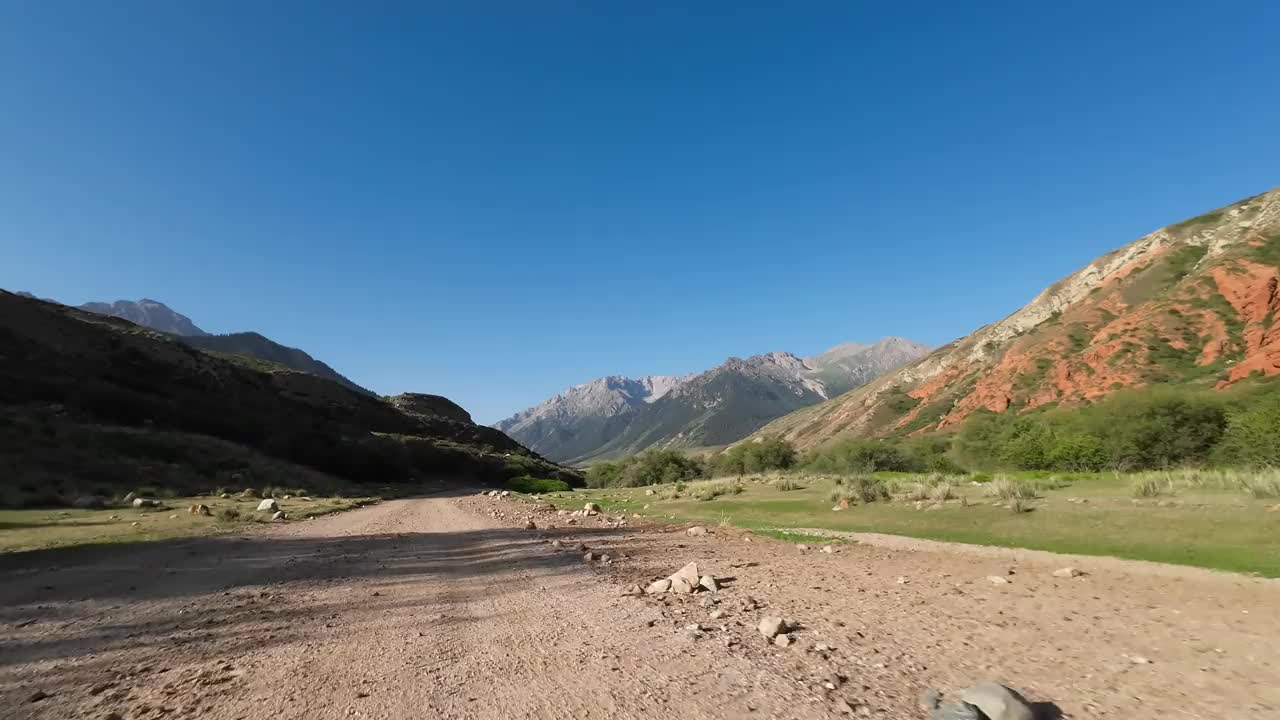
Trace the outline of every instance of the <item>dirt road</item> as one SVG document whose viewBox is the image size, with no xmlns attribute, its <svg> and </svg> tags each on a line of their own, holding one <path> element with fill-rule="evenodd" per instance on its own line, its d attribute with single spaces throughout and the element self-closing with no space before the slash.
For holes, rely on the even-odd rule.
<svg viewBox="0 0 1280 720">
<path fill-rule="evenodd" d="M 551 531 L 523 529 L 525 506 L 510 500 L 441 497 L 391 502 L 351 513 L 231 536 L 0 557 L 0 716 L 7 718 L 629 718 L 671 716 L 706 718 L 923 717 L 915 698 L 925 687 L 958 688 L 988 678 L 1004 679 L 1038 701 L 1044 717 L 1099 718 L 1280 718 L 1276 638 L 1280 636 L 1280 589 L 1273 583 L 1229 576 L 1171 578 L 1105 568 L 1080 579 L 1054 579 L 1052 565 L 851 545 L 829 555 L 720 528 L 699 538 L 662 528 L 572 527 Z M 691 559 L 727 582 L 718 596 L 625 597 L 622 588 L 670 573 Z M 766 644 L 754 627 L 765 612 L 792 617 L 802 625 L 788 649 Z M 615 558 L 611 565 L 582 562 L 579 541 Z M 543 527 L 561 518 L 546 509 L 536 517 Z M 986 579 L 995 573 L 1011 581 L 1000 586 Z M 548 538 L 562 539 L 566 550 L 551 548 Z"/>
</svg>

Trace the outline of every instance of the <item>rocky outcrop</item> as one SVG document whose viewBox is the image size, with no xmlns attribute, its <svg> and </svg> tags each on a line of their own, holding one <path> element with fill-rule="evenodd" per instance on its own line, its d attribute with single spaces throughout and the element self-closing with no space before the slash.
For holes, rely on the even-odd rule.
<svg viewBox="0 0 1280 720">
<path fill-rule="evenodd" d="M 447 398 L 437 395 L 414 393 L 404 393 L 388 398 L 388 401 L 403 412 L 423 416 L 434 416 L 465 423 L 473 423 L 472 419 L 469 413 L 460 406 Z"/>
<path fill-rule="evenodd" d="M 1017 312 L 834 400 L 790 414 L 763 427 L 756 435 L 779 434 L 807 448 L 839 436 L 878 436 L 913 433 L 958 425 L 979 408 L 996 412 L 1020 411 L 1049 404 L 1068 405 L 1095 401 L 1122 389 L 1211 378 L 1210 383 L 1224 388 L 1254 374 L 1280 374 L 1280 272 L 1280 190 L 1274 190 L 1156 231 L 1100 258 L 1048 288 Z"/>
<path fill-rule="evenodd" d="M 204 336 L 209 334 L 196 326 L 188 317 L 173 310 L 161 302 L 148 299 L 135 301 L 120 300 L 111 303 L 99 302 L 91 302 L 81 305 L 80 309 L 95 313 L 117 317 L 159 331 L 181 336 Z"/>
</svg>

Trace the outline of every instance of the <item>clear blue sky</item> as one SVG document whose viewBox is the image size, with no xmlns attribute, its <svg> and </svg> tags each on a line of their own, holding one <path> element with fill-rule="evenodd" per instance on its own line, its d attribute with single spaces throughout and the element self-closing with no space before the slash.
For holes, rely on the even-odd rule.
<svg viewBox="0 0 1280 720">
<path fill-rule="evenodd" d="M 685 373 L 748 354 L 780 349 L 807 355 L 839 342 L 896 334 L 938 345 L 1001 317 L 1086 261 L 1162 225 L 1280 184 L 1280 6 L 1272 2 L 798 3 L 761 10 L 743 3 L 426 2 L 0 2 L 0 285 L 68 302 L 156 297 L 215 333 L 252 329 L 312 353 L 373 390 L 446 393 L 486 423 L 600 374 Z"/>
</svg>

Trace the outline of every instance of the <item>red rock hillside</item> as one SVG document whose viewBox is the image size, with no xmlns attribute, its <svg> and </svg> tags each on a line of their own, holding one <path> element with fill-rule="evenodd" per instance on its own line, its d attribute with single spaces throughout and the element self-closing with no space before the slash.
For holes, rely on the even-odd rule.
<svg viewBox="0 0 1280 720">
<path fill-rule="evenodd" d="M 779 418 L 756 434 L 784 436 L 803 449 L 838 436 L 902 435 L 955 426 L 976 410 L 1018 411 L 1054 402 L 1063 406 L 1090 402 L 1121 389 L 1164 383 L 1199 383 L 1222 389 L 1254 373 L 1280 374 L 1280 188 L 1156 231 L 1100 258 L 1043 291 L 1035 300 L 1010 316 L 943 347 L 915 363 L 835 399 Z"/>
</svg>

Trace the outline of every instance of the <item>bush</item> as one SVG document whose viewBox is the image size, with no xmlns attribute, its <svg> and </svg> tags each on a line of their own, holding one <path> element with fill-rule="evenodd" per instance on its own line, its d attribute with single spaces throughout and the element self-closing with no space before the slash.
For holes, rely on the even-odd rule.
<svg viewBox="0 0 1280 720">
<path fill-rule="evenodd" d="M 994 496 L 1004 501 L 1036 499 L 1036 489 L 1031 483 L 1004 475 L 997 475 L 985 489 L 987 495 Z"/>
<path fill-rule="evenodd" d="M 561 480 L 534 477 L 526 475 L 506 480 L 507 487 L 516 492 L 531 494 L 536 494 L 571 491 L 569 484 Z"/>
<path fill-rule="evenodd" d="M 217 517 L 221 520 L 228 521 L 236 521 L 241 519 L 241 514 L 239 509 L 235 507 L 220 508 L 217 513 Z"/>
<path fill-rule="evenodd" d="M 587 485 L 594 488 L 609 487 L 639 487 L 688 481 L 702 478 L 707 475 L 707 465 L 703 460 L 672 450 L 649 450 L 637 455 L 626 458 L 615 463 L 599 463 L 590 467 L 587 473 Z"/>
<path fill-rule="evenodd" d="M 694 485 L 691 494 L 700 501 L 709 501 L 724 495 L 741 493 L 744 489 L 741 483 L 735 480 L 725 480 L 721 481 L 711 481 L 701 482 Z"/>
<path fill-rule="evenodd" d="M 908 455 L 891 441 L 856 439 L 835 443 L 818 449 L 812 452 L 805 461 L 806 470 L 821 473 L 843 475 L 850 475 L 883 471 L 913 472 L 920 470 Z"/>
<path fill-rule="evenodd" d="M 744 475 L 792 468 L 796 463 L 797 455 L 793 445 L 787 441 L 777 437 L 767 437 L 760 440 L 740 443 L 718 457 L 715 462 L 715 475 Z"/>
<path fill-rule="evenodd" d="M 1226 428 L 1214 455 L 1217 462 L 1228 465 L 1248 467 L 1280 467 L 1280 393 L 1264 398 L 1253 407 L 1235 410 L 1228 415 Z"/>
<path fill-rule="evenodd" d="M 860 474 L 838 480 L 837 488 L 831 493 L 831 500 L 836 503 L 847 501 L 854 504 L 859 503 L 869 503 L 879 501 L 887 501 L 891 499 L 891 492 L 883 480 L 867 474 Z"/>
<path fill-rule="evenodd" d="M 1153 498 L 1174 493 L 1174 483 L 1171 477 L 1165 473 L 1151 473 L 1138 476 L 1133 481 L 1131 487 L 1131 493 L 1134 498 Z"/>
<path fill-rule="evenodd" d="M 804 486 L 795 478 L 785 476 L 779 478 L 772 483 L 779 491 L 791 491 L 804 489 Z"/>
</svg>

